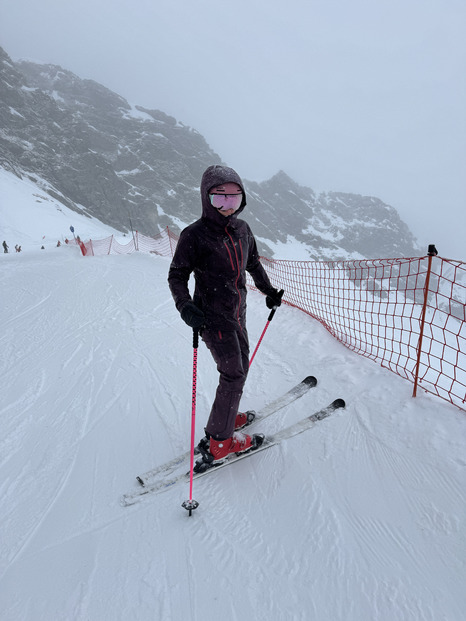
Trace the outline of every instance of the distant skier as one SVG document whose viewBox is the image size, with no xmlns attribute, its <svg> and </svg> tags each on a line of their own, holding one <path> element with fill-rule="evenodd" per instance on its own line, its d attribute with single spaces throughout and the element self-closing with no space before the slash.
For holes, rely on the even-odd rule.
<svg viewBox="0 0 466 621">
<path fill-rule="evenodd" d="M 202 217 L 182 231 L 169 271 L 168 282 L 177 308 L 186 324 L 195 330 L 199 330 L 202 338 L 215 360 L 220 376 L 215 398 L 205 430 L 210 452 L 215 460 L 221 460 L 231 453 L 243 452 L 258 445 L 263 439 L 259 436 L 251 436 L 237 432 L 248 422 L 246 414 L 237 412 L 249 367 L 249 345 L 246 327 L 246 270 L 250 273 L 257 288 L 267 296 L 266 303 L 269 308 L 281 305 L 281 295 L 272 285 L 260 262 L 255 239 L 249 225 L 237 217 L 246 207 L 246 197 L 243 184 L 239 176 L 233 169 L 222 166 L 210 166 L 203 174 L 201 185 Z M 192 299 L 188 287 L 189 276 L 193 271 L 195 280 L 195 291 Z"/>
<path fill-rule="evenodd" d="M 3 241 L 3 245 L 2 243 L 4 249 L 4 253 L 8 253 L 9 249 L 9 247 L 6 242 L 7 241 Z"/>
</svg>

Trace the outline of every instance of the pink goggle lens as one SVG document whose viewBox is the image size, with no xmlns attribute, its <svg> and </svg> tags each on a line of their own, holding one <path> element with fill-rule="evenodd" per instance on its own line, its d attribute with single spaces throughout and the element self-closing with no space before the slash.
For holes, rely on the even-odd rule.
<svg viewBox="0 0 466 621">
<path fill-rule="evenodd" d="M 236 194 L 216 194 L 212 193 L 210 196 L 210 201 L 213 207 L 222 210 L 227 211 L 231 209 L 236 210 L 241 206 L 243 196 L 242 193 Z"/>
</svg>

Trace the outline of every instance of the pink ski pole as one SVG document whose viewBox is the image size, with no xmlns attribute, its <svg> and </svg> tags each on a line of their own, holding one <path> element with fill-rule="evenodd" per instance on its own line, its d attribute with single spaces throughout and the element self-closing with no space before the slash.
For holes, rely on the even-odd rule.
<svg viewBox="0 0 466 621">
<path fill-rule="evenodd" d="M 278 307 L 274 306 L 271 311 L 268 318 L 267 322 L 260 337 L 256 347 L 250 359 L 249 364 L 249 369 L 257 352 L 257 351 L 268 328 L 270 323 L 271 322 Z M 284 290 L 280 290 L 279 293 L 280 298 L 283 296 Z"/>
<path fill-rule="evenodd" d="M 199 340 L 199 335 L 198 330 L 193 330 L 193 374 L 192 397 L 191 437 L 190 471 L 190 479 L 189 500 L 187 500 L 182 503 L 182 507 L 189 511 L 189 516 L 192 516 L 192 511 L 198 507 L 199 503 L 192 498 L 193 490 L 193 480 L 195 432 L 196 395 L 197 385 L 197 352 Z"/>
</svg>

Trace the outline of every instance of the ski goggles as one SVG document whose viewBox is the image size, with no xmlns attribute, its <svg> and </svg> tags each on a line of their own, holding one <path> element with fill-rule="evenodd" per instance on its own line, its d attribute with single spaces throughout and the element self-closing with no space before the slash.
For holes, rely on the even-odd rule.
<svg viewBox="0 0 466 621">
<path fill-rule="evenodd" d="M 227 211 L 231 209 L 236 211 L 241 205 L 243 198 L 243 193 L 231 194 L 220 194 L 210 193 L 210 201 L 213 207 L 219 210 Z"/>
</svg>

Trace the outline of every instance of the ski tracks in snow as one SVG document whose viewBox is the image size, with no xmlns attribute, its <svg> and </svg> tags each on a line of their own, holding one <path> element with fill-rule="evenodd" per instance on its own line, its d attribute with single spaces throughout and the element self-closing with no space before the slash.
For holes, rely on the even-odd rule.
<svg viewBox="0 0 466 621">
<path fill-rule="evenodd" d="M 0 470 L 2 498 L 0 604 L 7 619 L 63 618 L 94 621 L 105 619 L 256 619 L 407 621 L 461 621 L 464 608 L 464 458 L 461 445 L 462 419 L 448 406 L 422 397 L 414 403 L 409 396 L 411 385 L 346 350 L 317 323 L 293 308 L 279 308 L 253 363 L 243 397 L 243 409 L 257 409 L 307 375 L 316 375 L 319 384 L 310 393 L 265 422 L 261 430 L 268 434 L 315 411 L 340 396 L 348 406 L 291 440 L 194 483 L 194 498 L 201 503 L 191 518 L 180 506 L 189 490 L 179 487 L 135 507 L 121 508 L 119 498 L 134 482 L 134 476 L 186 450 L 190 436 L 192 360 L 192 334 L 176 313 L 165 281 L 169 262 L 146 256 L 78 258 L 64 249 L 62 266 L 54 257 L 39 255 L 29 277 L 13 270 L 29 269 L 26 262 L 10 262 L 12 273 L 1 275 L 4 288 L 13 291 L 1 319 L 8 319 L 1 399 Z M 201 342 L 198 354 L 197 436 L 202 433 L 217 383 L 216 367 Z M 253 352 L 268 314 L 261 294 L 249 294 L 248 331 Z"/>
<path fill-rule="evenodd" d="M 378 618 L 407 618 L 426 621 L 436 621 L 432 612 L 435 600 L 450 604 L 452 592 L 458 600 L 462 591 L 462 575 L 465 549 L 458 550 L 456 544 L 460 523 L 460 515 L 464 514 L 460 499 L 462 494 L 460 482 L 443 472 L 441 462 L 433 460 L 427 451 L 410 450 L 409 442 L 405 443 L 399 425 L 402 416 L 409 417 L 409 406 L 392 417 L 393 435 L 386 433 L 387 421 L 380 419 L 376 404 L 371 409 L 365 402 L 360 402 L 349 410 L 347 419 L 342 417 L 332 436 L 325 440 L 324 464 L 332 466 L 333 458 L 339 451 L 347 456 L 345 464 L 320 470 L 321 480 L 320 491 L 334 518 L 333 534 L 338 533 L 337 545 L 346 548 L 342 578 L 351 576 L 352 588 L 359 589 L 368 611 L 375 611 Z M 431 570 L 432 545 L 444 569 L 445 575 L 441 581 Z M 383 425 L 383 440 L 377 433 L 378 421 Z M 441 585 L 450 584 L 451 592 L 445 590 Z"/>
<path fill-rule="evenodd" d="M 3 532 L 10 532 L 10 537 L 2 543 L 4 565 L 0 570 L 3 575 L 24 554 L 30 544 L 46 524 L 48 517 L 63 494 L 76 468 L 82 468 L 83 441 L 101 433 L 111 438 L 112 419 L 124 406 L 124 396 L 130 381 L 126 366 L 131 364 L 138 346 L 136 317 L 125 307 L 123 294 L 105 281 L 109 267 L 103 263 L 91 266 L 85 282 L 80 281 L 81 268 L 52 293 L 44 296 L 41 289 L 46 289 L 57 265 L 49 260 L 46 269 L 35 276 L 26 295 L 24 289 L 14 289 L 9 299 L 8 324 L 15 335 L 14 344 L 3 358 L 2 423 L 0 467 L 6 475 L 2 477 L 3 500 L 7 509 L 3 513 Z M 135 295 L 144 293 L 149 275 L 141 272 L 132 279 Z M 31 506 L 29 501 L 31 494 L 39 486 L 44 490 Z M 81 265 L 76 261 L 70 261 L 70 269 Z M 99 282 L 99 286 L 92 286 L 94 281 Z M 39 295 L 41 301 L 33 302 Z M 91 490 L 96 484 L 91 480 Z"/>
</svg>

